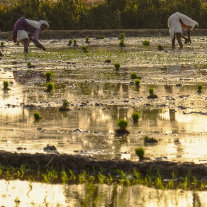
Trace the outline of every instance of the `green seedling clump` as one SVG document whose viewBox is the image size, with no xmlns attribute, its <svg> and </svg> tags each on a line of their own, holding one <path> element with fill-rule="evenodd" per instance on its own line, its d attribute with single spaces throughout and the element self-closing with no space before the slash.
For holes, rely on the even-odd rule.
<svg viewBox="0 0 207 207">
<path fill-rule="evenodd" d="M 150 42 L 146 40 L 141 43 L 145 46 L 150 46 Z"/>
<path fill-rule="evenodd" d="M 46 85 L 47 87 L 47 92 L 50 92 L 54 90 L 55 86 L 51 81 Z"/>
<path fill-rule="evenodd" d="M 118 39 L 120 40 L 124 40 L 125 39 L 125 35 L 126 34 L 122 33 L 120 34 Z"/>
<path fill-rule="evenodd" d="M 143 160 L 144 158 L 144 149 L 141 147 L 137 148 L 135 150 L 136 155 L 139 157 L 139 160 Z"/>
<path fill-rule="evenodd" d="M 67 107 L 69 107 L 69 103 L 68 100 L 64 100 L 62 106 L 58 109 L 61 111 L 68 111 L 71 110 Z"/>
<path fill-rule="evenodd" d="M 88 45 L 90 42 L 89 37 L 86 37 L 85 40 L 85 41 Z"/>
<path fill-rule="evenodd" d="M 144 143 L 145 145 L 148 144 L 157 144 L 158 143 L 157 139 L 153 138 L 148 138 L 150 137 L 146 136 L 142 139 L 144 139 Z"/>
<path fill-rule="evenodd" d="M 140 114 L 138 112 L 135 112 L 132 114 L 132 118 L 135 123 L 138 122 L 139 118 L 140 118 Z"/>
<path fill-rule="evenodd" d="M 35 121 L 37 121 L 41 119 L 41 117 L 39 113 L 37 112 L 36 112 L 33 114 L 34 116 Z"/>
<path fill-rule="evenodd" d="M 133 80 L 138 78 L 138 77 L 136 73 L 132 73 L 130 76 L 131 80 L 132 78 Z"/>
<path fill-rule="evenodd" d="M 135 84 L 136 88 L 139 88 L 140 87 L 140 83 L 141 83 L 140 79 L 136 79 L 138 80 L 135 80 Z"/>
<path fill-rule="evenodd" d="M 198 83 L 197 88 L 198 93 L 201 93 L 203 88 L 203 85 L 201 84 L 199 84 Z"/>
<path fill-rule="evenodd" d="M 68 42 L 68 46 L 71 46 L 73 42 L 73 40 L 71 38 Z"/>
<path fill-rule="evenodd" d="M 154 89 L 153 88 L 149 88 L 149 94 L 148 98 L 151 99 L 158 98 L 158 96 L 154 94 Z"/>
<path fill-rule="evenodd" d="M 47 73 L 45 74 L 47 82 L 51 81 L 51 76 L 52 78 L 53 74 L 51 71 L 47 71 L 49 72 L 45 72 Z"/>
<path fill-rule="evenodd" d="M 123 39 L 119 41 L 121 42 L 119 43 L 120 47 L 126 47 L 124 40 Z"/>
<path fill-rule="evenodd" d="M 9 85 L 8 81 L 3 81 L 3 89 L 5 90 L 9 90 L 8 85 L 9 87 Z"/>
<path fill-rule="evenodd" d="M 163 46 L 159 44 L 158 46 L 158 50 L 160 50 L 160 51 L 164 50 Z"/>
<path fill-rule="evenodd" d="M 117 71 L 120 69 L 120 64 L 119 63 L 115 63 L 114 66 Z"/>
<path fill-rule="evenodd" d="M 4 47 L 4 42 L 1 42 L 1 47 Z"/>
<path fill-rule="evenodd" d="M 120 129 L 116 130 L 117 133 L 122 134 L 129 133 L 126 129 L 128 125 L 128 121 L 124 120 L 125 119 L 119 119 L 121 120 L 117 121 L 117 125 L 119 128 Z"/>
<path fill-rule="evenodd" d="M 88 47 L 86 46 L 82 46 L 82 49 L 84 53 L 87 53 L 88 51 Z"/>
<path fill-rule="evenodd" d="M 77 40 L 75 38 L 73 41 L 73 46 L 76 47 L 77 45 Z"/>
<path fill-rule="evenodd" d="M 27 65 L 28 68 L 31 68 L 32 66 L 31 62 L 28 62 Z"/>
<path fill-rule="evenodd" d="M 105 39 L 105 37 L 106 36 L 102 35 L 103 36 L 100 35 L 96 36 L 96 39 Z"/>
</svg>

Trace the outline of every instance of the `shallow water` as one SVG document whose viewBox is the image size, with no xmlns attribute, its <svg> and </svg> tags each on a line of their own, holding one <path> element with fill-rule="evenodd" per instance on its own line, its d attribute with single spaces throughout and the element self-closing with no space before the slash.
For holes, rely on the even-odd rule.
<svg viewBox="0 0 207 207">
<path fill-rule="evenodd" d="M 59 206 L 78 207 L 83 206 L 104 207 L 108 206 L 121 207 L 129 206 L 132 207 L 136 206 L 145 207 L 184 207 L 192 207 L 196 206 L 203 207 L 207 205 L 207 192 L 195 192 L 179 190 L 158 190 L 138 185 L 128 187 L 116 184 L 110 185 L 101 184 L 97 185 L 90 184 L 68 185 L 55 185 L 36 183 L 31 183 L 24 181 L 14 180 L 16 181 L 9 181 L 1 180 L 0 183 L 1 186 L 0 191 L 0 202 L 1 206 L 13 207 L 14 206 L 45 206 L 52 207 Z"/>
<path fill-rule="evenodd" d="M 15 46 L 10 42 L 6 42 L 6 47 L 1 50 L 6 55 L 0 61 L 0 86 L 5 79 L 11 83 L 9 92 L 0 91 L 0 125 L 1 129 L 0 140 L 0 149 L 8 151 L 17 151 L 18 147 L 27 148 L 22 151 L 31 153 L 42 152 L 46 144 L 54 145 L 60 153 L 78 154 L 100 158 L 137 160 L 133 150 L 138 146 L 144 146 L 147 157 L 152 159 L 180 161 L 207 162 L 207 157 L 205 151 L 207 144 L 207 129 L 206 124 L 207 114 L 206 79 L 207 57 L 205 53 L 206 37 L 193 37 L 193 45 L 185 47 L 183 51 L 177 50 L 171 52 L 169 38 L 156 37 L 152 38 L 126 38 L 127 48 L 120 49 L 117 38 L 107 38 L 103 40 L 91 39 L 89 46 L 89 53 L 82 53 L 81 45 L 86 45 L 83 39 L 78 39 L 79 48 L 67 47 L 67 40 L 55 41 L 42 41 L 49 49 L 46 53 L 31 47 L 32 52 L 27 56 L 22 55 L 22 46 Z M 123 137 L 119 137 L 115 134 L 117 119 L 124 118 L 130 122 L 128 128 L 130 135 Z M 45 92 L 46 88 L 46 83 L 44 75 L 45 71 L 53 71 L 54 75 L 52 79 L 56 87 L 54 92 L 50 93 Z M 130 78 L 131 72 L 136 72 L 141 78 L 141 86 L 138 91 Z M 157 145 L 144 145 L 143 138 L 146 134 L 159 140 Z M 64 99 L 69 99 L 71 112 L 59 112 L 58 110 Z M 151 100 L 147 98 L 149 87 L 154 87 L 159 99 Z M 137 125 L 133 123 L 131 116 L 136 110 L 142 115 Z M 33 114 L 37 110 L 43 118 L 38 122 L 34 122 Z M 204 87 L 202 94 L 197 93 L 196 88 L 197 83 L 203 83 Z M 141 42 L 146 39 L 151 41 L 151 47 L 143 47 Z M 115 71 L 113 65 L 116 61 L 121 63 L 120 71 Z M 157 44 L 163 44 L 165 51 L 157 51 Z M 27 68 L 27 62 L 31 62 L 36 68 Z M 111 63 L 105 63 L 106 59 L 111 59 Z"/>
</svg>

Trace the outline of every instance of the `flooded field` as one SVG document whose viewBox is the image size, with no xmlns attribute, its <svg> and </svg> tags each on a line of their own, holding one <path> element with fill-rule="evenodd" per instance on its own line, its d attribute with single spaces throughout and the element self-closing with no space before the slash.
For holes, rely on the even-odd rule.
<svg viewBox="0 0 207 207">
<path fill-rule="evenodd" d="M 17 180 L 15 181 L 0 181 L 1 186 L 0 193 L 1 206 L 43 206 L 56 207 L 89 206 L 93 206 L 108 207 L 112 206 L 117 207 L 123 207 L 128 206 L 132 207 L 136 206 L 147 207 L 173 207 L 175 206 L 180 207 L 187 206 L 185 207 L 206 206 L 207 202 L 206 198 L 207 194 L 206 192 L 196 192 L 177 190 L 167 190 L 165 191 L 157 190 L 138 185 L 130 187 L 124 187 L 124 186 L 115 184 L 111 185 L 92 185 L 88 184 L 70 185 L 54 185 L 35 183 L 31 183 Z"/>
<path fill-rule="evenodd" d="M 3 81 L 9 81 L 9 91 L 0 90 L 0 126 L 1 130 L 0 137 L 0 149 L 11 152 L 44 153 L 43 148 L 48 145 L 54 145 L 59 153 L 89 156 L 98 159 L 125 159 L 134 161 L 138 159 L 135 153 L 135 148 L 142 146 L 145 150 L 145 157 L 155 160 L 182 162 L 207 163 L 207 128 L 206 124 L 207 118 L 207 97 L 206 93 L 207 57 L 206 51 L 207 37 L 192 37 L 192 46 L 186 45 L 183 50 L 171 50 L 170 38 L 164 37 L 145 37 L 133 38 L 125 37 L 126 48 L 120 48 L 118 38 L 107 38 L 100 40 L 90 38 L 90 44 L 86 44 L 84 39 L 77 39 L 78 47 L 67 46 L 69 40 L 43 40 L 44 45 L 48 48 L 48 52 L 43 52 L 33 47 L 28 55 L 24 55 L 22 45 L 15 45 L 9 41 L 0 50 L 5 55 L 0 60 L 0 83 L 3 89 Z M 97 185 L 100 193 L 96 206 L 123 206 L 119 203 L 121 197 L 126 198 L 127 205 L 134 206 L 206 206 L 205 192 L 199 193 L 180 191 L 159 191 L 141 186 L 134 186 L 126 188 L 117 185 L 115 192 L 113 186 Z M 60 200 L 50 201 L 42 199 L 54 206 L 58 205 L 79 206 L 87 198 L 85 186 L 81 185 L 68 186 L 54 185 L 48 196 L 60 190 Z M 117 121 L 122 118 L 128 121 L 128 135 L 121 136 L 116 134 Z M 8 192 L 2 192 L 0 196 L 4 195 L 14 203 L 17 196 L 21 202 L 37 203 L 41 201 L 25 198 L 20 198 L 18 194 L 11 197 Z M 47 93 L 45 73 L 49 71 L 53 72 L 51 79 L 55 86 L 54 91 Z M 147 136 L 157 139 L 158 143 L 154 145 L 145 145 L 143 137 Z M 135 72 L 141 79 L 139 88 L 135 87 L 134 82 L 129 76 Z M 68 99 L 70 111 L 59 111 L 62 101 Z M 2 180 L 2 185 L 8 186 L 3 190 L 19 185 L 18 181 L 9 182 Z M 148 99 L 149 87 L 153 87 L 158 99 Z M 137 124 L 132 121 L 132 112 L 139 112 L 141 116 Z M 40 121 L 34 122 L 33 112 L 37 112 L 43 117 Z M 31 185 L 41 185 L 43 190 L 46 195 L 50 186 L 36 183 Z M 204 84 L 201 94 L 197 92 L 197 84 Z M 149 40 L 151 45 L 147 47 L 142 45 L 143 40 Z M 84 53 L 82 49 L 82 45 L 88 45 L 88 52 Z M 114 63 L 120 63 L 120 70 L 115 70 Z M 160 43 L 165 49 L 159 52 L 157 48 Z M 142 196 L 134 196 L 142 191 L 147 192 Z M 29 188 L 30 184 L 24 182 L 25 190 Z M 28 68 L 28 63 L 35 67 Z M 73 200 L 74 204 L 70 204 L 69 200 Z M 91 202 L 88 206 L 94 206 Z"/>
</svg>

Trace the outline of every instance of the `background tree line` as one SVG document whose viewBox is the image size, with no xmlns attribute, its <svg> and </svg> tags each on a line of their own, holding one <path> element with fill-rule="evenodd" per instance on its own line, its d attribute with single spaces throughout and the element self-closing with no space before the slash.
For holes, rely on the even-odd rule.
<svg viewBox="0 0 207 207">
<path fill-rule="evenodd" d="M 85 0 L 15 0 L 2 3 L 0 3 L 0 31 L 8 31 L 12 30 L 15 21 L 22 16 L 35 20 L 44 19 L 48 21 L 52 29 L 62 29 L 66 30 L 71 29 L 124 29 L 147 28 L 167 28 L 167 20 L 170 15 L 175 12 L 178 11 L 187 15 L 199 22 L 200 28 L 207 28 L 207 5 L 200 0 L 106 0 L 102 2 L 94 4 L 90 4 Z"/>
</svg>

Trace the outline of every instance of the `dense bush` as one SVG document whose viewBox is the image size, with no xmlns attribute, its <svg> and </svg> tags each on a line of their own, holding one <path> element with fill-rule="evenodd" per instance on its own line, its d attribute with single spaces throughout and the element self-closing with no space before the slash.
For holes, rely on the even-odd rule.
<svg viewBox="0 0 207 207">
<path fill-rule="evenodd" d="M 90 29 L 133 28 L 167 28 L 167 20 L 170 15 L 175 12 L 178 11 L 187 15 L 199 22 L 201 28 L 207 28 L 207 6 L 199 0 L 155 0 L 106 0 L 97 4 L 90 4 L 83 0 L 73 1 L 75 0 L 57 0 L 53 1 L 49 0 L 14 0 L 7 3 L 0 3 L 0 27 L 2 31 L 7 31 L 12 29 L 14 24 L 19 17 L 24 16 L 27 18 L 36 20 L 41 19 L 49 20 L 48 21 L 52 29 Z"/>
</svg>

